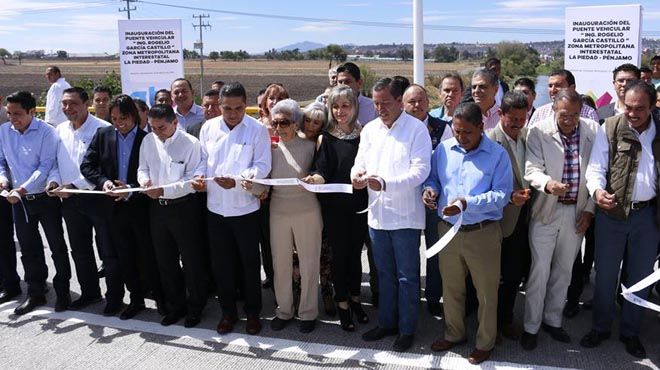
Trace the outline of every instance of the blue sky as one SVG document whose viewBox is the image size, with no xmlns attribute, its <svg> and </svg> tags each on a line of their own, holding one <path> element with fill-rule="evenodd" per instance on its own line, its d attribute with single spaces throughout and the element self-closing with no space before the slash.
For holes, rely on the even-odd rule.
<svg viewBox="0 0 660 370">
<path fill-rule="evenodd" d="M 139 2 L 133 3 L 137 10 L 132 13 L 132 19 L 179 18 L 183 20 L 184 47 L 191 49 L 199 33 L 192 28 L 193 14 L 209 13 L 212 29 L 204 32 L 205 51 L 242 49 L 253 53 L 306 40 L 322 43 L 351 43 L 355 44 L 412 43 L 412 30 L 406 28 L 356 25 L 349 21 L 367 21 L 390 25 L 412 22 L 412 1 L 402 0 L 262 1 L 194 0 L 149 0 L 149 2 L 210 9 L 206 11 L 173 8 Z M 126 4 L 118 0 L 67 1 L 63 0 L 0 0 L 0 46 L 12 51 L 39 49 L 48 51 L 63 49 L 73 53 L 90 52 L 104 52 L 115 53 L 117 49 L 117 19 L 126 19 L 126 14 L 117 11 Z M 527 41 L 554 40 L 564 38 L 561 34 L 535 34 L 530 29 L 563 31 L 564 7 L 571 6 L 610 5 L 625 4 L 625 0 L 510 0 L 490 1 L 476 0 L 460 1 L 426 0 L 424 4 L 425 24 L 432 26 L 475 26 L 487 28 L 478 32 L 435 30 L 425 30 L 425 43 L 458 42 L 495 42 L 505 40 Z M 636 2 L 644 7 L 643 30 L 652 33 L 653 37 L 660 38 L 660 0 L 644 0 Z M 214 12 L 210 10 L 322 19 L 326 21 L 278 19 Z M 486 27 L 525 29 L 518 33 L 507 33 Z"/>
</svg>

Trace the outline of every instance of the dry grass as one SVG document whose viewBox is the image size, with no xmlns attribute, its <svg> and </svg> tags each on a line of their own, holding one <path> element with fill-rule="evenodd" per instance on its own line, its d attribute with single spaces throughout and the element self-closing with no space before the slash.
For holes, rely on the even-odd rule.
<svg viewBox="0 0 660 370">
<path fill-rule="evenodd" d="M 239 81 L 245 85 L 249 95 L 249 102 L 253 103 L 258 90 L 273 82 L 278 82 L 287 87 L 292 98 L 301 101 L 306 101 L 312 99 L 322 92 L 327 83 L 328 61 L 282 61 L 250 60 L 239 62 L 216 61 L 206 60 L 204 64 L 205 74 L 205 85 L 209 86 L 213 80 Z M 69 82 L 84 77 L 96 79 L 113 70 L 119 72 L 119 62 L 103 60 L 26 60 L 20 65 L 0 65 L 0 96 L 19 90 L 27 90 L 39 95 L 49 87 L 44 74 L 47 65 L 57 64 Z M 413 62 L 381 62 L 359 61 L 358 64 L 367 66 L 380 76 L 402 75 L 412 79 L 413 69 Z M 440 75 L 448 71 L 457 71 L 462 74 L 474 68 L 474 65 L 451 63 L 425 63 L 425 75 Z M 185 74 L 191 81 L 198 91 L 200 70 L 198 61 L 185 61 Z M 433 99 L 437 94 L 437 89 L 429 88 Z M 11 59 L 9 63 L 16 63 Z"/>
</svg>

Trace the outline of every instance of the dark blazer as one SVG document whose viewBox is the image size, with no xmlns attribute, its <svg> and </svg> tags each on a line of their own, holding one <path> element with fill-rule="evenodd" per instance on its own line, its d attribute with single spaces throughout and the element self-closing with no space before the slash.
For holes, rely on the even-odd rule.
<svg viewBox="0 0 660 370">
<path fill-rule="evenodd" d="M 450 122 L 428 115 L 428 124 L 430 127 L 430 134 L 432 142 L 432 149 L 434 150 L 440 142 L 445 130 L 450 129 L 451 122 Z"/>
<path fill-rule="evenodd" d="M 471 86 L 468 84 L 464 90 L 464 94 L 461 99 L 461 103 L 468 102 L 474 102 L 474 100 L 471 94 Z M 503 94 L 505 94 L 510 90 L 509 85 L 505 82 L 501 80 L 497 80 L 502 88 L 503 92 Z"/>
<path fill-rule="evenodd" d="M 187 133 L 193 136 L 198 139 L 199 139 L 200 131 L 206 120 L 199 122 L 189 126 L 186 128 Z"/>
<path fill-rule="evenodd" d="M 99 129 L 93 138 L 88 148 L 80 167 L 81 173 L 86 179 L 95 185 L 98 190 L 102 189 L 104 183 L 109 180 L 113 181 L 118 179 L 117 147 L 116 130 L 114 126 L 107 126 Z M 137 180 L 137 171 L 139 163 L 139 151 L 142 141 L 147 134 L 137 127 L 135 140 L 131 152 L 128 169 L 127 180 L 128 185 L 132 187 L 139 187 Z"/>
</svg>

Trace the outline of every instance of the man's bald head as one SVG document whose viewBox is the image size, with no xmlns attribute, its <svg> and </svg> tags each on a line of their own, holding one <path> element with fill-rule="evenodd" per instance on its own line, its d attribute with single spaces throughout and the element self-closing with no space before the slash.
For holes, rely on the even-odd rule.
<svg viewBox="0 0 660 370">
<path fill-rule="evenodd" d="M 423 86 L 416 84 L 412 84 L 404 91 L 403 98 L 404 110 L 409 114 L 422 121 L 426 119 L 428 114 L 429 102 L 428 94 L 426 90 Z"/>
</svg>

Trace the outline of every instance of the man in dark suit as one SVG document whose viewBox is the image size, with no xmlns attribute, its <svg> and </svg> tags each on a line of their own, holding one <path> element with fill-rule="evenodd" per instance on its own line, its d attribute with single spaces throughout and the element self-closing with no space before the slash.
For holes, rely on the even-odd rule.
<svg viewBox="0 0 660 370">
<path fill-rule="evenodd" d="M 501 80 L 501 61 L 497 58 L 489 58 L 484 65 L 484 69 L 489 70 L 493 72 L 497 75 L 498 81 L 498 88 L 497 92 L 495 96 L 495 101 L 498 106 L 500 105 L 503 95 L 510 90 L 509 85 L 505 82 Z M 467 88 L 464 93 L 460 103 L 467 102 L 473 102 L 474 100 L 471 93 L 471 89 Z"/>
<path fill-rule="evenodd" d="M 107 303 L 103 315 L 113 316 L 122 309 L 123 288 L 121 288 L 121 276 L 130 294 L 130 303 L 120 315 L 120 319 L 126 320 L 132 318 L 145 308 L 144 299 L 150 288 L 156 301 L 160 302 L 162 296 L 149 229 L 148 224 L 148 205 L 146 195 L 135 193 L 114 193 L 113 191 L 140 186 L 137 181 L 137 172 L 139 161 L 139 148 L 146 133 L 138 128 L 139 114 L 133 100 L 128 95 L 120 95 L 113 100 L 110 109 L 113 125 L 99 129 L 90 144 L 81 165 L 81 174 L 98 189 L 106 191 L 114 198 L 114 203 L 109 199 L 104 209 L 109 218 L 113 249 L 106 256 L 102 256 L 106 272 L 106 282 L 113 285 L 112 294 L 109 287 L 106 297 Z"/>
<path fill-rule="evenodd" d="M 220 90 L 208 90 L 204 95 L 202 102 L 202 107 L 204 111 L 204 120 L 200 122 L 191 125 L 186 128 L 187 133 L 190 134 L 199 139 L 200 132 L 202 127 L 205 123 L 207 121 L 222 115 L 222 112 L 220 106 Z"/>
<path fill-rule="evenodd" d="M 518 91 L 505 93 L 500 109 L 500 123 L 486 134 L 489 138 L 504 147 L 511 161 L 513 173 L 513 190 L 508 205 L 504 208 L 503 217 L 500 223 L 502 230 L 501 271 L 500 286 L 498 292 L 498 334 L 513 340 L 520 339 L 520 330 L 513 325 L 513 312 L 516 296 L 523 276 L 528 273 L 530 261 L 530 253 L 528 241 L 528 201 L 530 197 L 529 185 L 523 178 L 524 174 L 526 137 L 525 124 L 527 120 L 528 102 L 527 97 L 522 93 Z"/>
<path fill-rule="evenodd" d="M 432 143 L 432 148 L 435 149 L 440 142 L 453 137 L 450 122 L 428 115 L 429 101 L 427 91 L 421 85 L 413 84 L 404 92 L 403 96 L 404 110 L 408 113 L 426 124 L 430 134 Z M 440 299 L 442 295 L 442 282 L 439 267 L 438 256 L 436 255 L 426 260 L 426 276 L 425 295 L 427 302 L 427 309 L 432 315 L 437 316 L 442 315 L 442 308 L 440 303 Z M 427 249 L 434 245 L 439 239 L 438 230 L 437 225 L 439 221 L 439 217 L 436 212 L 427 208 L 426 211 L 426 225 L 424 233 L 426 247 Z"/>
</svg>

